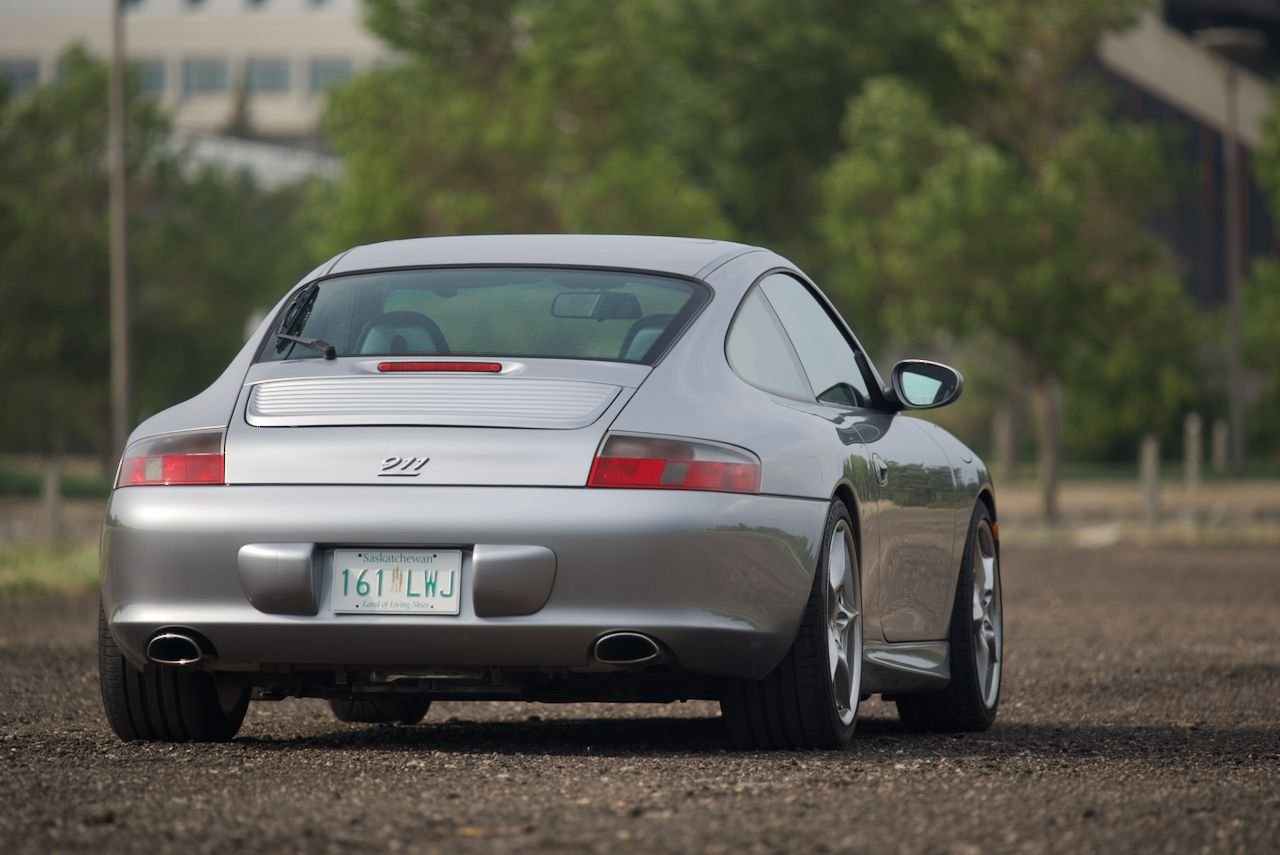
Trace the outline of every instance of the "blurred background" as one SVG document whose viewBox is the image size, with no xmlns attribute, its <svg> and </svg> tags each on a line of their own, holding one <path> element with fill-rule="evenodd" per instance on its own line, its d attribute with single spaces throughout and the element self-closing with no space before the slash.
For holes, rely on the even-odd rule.
<svg viewBox="0 0 1280 855">
<path fill-rule="evenodd" d="M 909 354 L 952 362 L 968 377 L 964 399 L 935 416 L 993 464 L 1010 534 L 1100 545 L 1118 540 L 1275 541 L 1280 515 L 1280 121 L 1269 96 L 1280 67 L 1280 0 L 597 0 L 0 0 L 0 587 L 81 585 L 96 572 L 94 540 L 124 434 L 145 417 L 200 391 L 218 375 L 263 312 L 314 266 L 355 243 L 414 236 L 490 232 L 625 232 L 717 237 L 766 245 L 790 256 L 832 295 L 882 368 Z"/>
</svg>

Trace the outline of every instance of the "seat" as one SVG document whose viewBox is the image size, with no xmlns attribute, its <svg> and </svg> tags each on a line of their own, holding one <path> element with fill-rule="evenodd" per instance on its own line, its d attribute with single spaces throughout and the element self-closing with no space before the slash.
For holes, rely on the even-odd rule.
<svg viewBox="0 0 1280 855">
<path fill-rule="evenodd" d="M 619 358 L 628 361 L 641 361 L 669 325 L 674 318 L 674 314 L 656 314 L 643 317 L 633 323 L 626 333 L 619 351 Z"/>
<path fill-rule="evenodd" d="M 429 317 L 417 312 L 400 310 L 385 312 L 371 319 L 363 328 L 358 339 L 357 353 L 364 355 L 439 354 L 448 353 L 447 343 L 438 325 Z"/>
</svg>

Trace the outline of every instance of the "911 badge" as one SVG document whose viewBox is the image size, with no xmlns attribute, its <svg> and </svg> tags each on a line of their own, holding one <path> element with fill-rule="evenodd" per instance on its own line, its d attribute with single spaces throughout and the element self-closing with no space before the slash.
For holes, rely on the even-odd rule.
<svg viewBox="0 0 1280 855">
<path fill-rule="evenodd" d="M 393 456 L 382 459 L 381 464 L 381 471 L 378 477 L 417 477 L 430 458 L 424 457 L 402 457 Z"/>
</svg>

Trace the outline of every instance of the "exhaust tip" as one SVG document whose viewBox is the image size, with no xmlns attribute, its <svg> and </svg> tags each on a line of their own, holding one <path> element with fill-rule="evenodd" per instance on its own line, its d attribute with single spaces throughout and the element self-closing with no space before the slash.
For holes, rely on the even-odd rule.
<svg viewBox="0 0 1280 855">
<path fill-rule="evenodd" d="M 662 652 L 657 643 L 651 638 L 641 633 L 625 631 L 606 633 L 596 641 L 593 650 L 593 656 L 600 663 L 614 665 L 637 665 L 653 661 L 659 658 Z"/>
<path fill-rule="evenodd" d="M 200 646 L 193 638 L 185 634 L 170 632 L 162 632 L 153 637 L 148 644 L 146 653 L 149 660 L 158 664 L 173 666 L 188 666 L 200 662 L 203 656 Z"/>
</svg>

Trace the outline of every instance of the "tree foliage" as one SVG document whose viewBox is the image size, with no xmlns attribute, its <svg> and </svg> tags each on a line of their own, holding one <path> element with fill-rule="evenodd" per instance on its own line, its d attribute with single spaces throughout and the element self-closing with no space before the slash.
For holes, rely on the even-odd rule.
<svg viewBox="0 0 1280 855">
<path fill-rule="evenodd" d="M 79 48 L 64 55 L 59 80 L 20 98 L 0 93 L 0 306 L 0 371 L 4 376 L 6 406 L 0 409 L 0 439 L 6 448 L 40 450 L 61 444 L 106 452 L 108 353 L 107 177 L 106 173 L 107 69 Z M 166 119 L 132 80 L 128 102 L 128 155 L 134 404 L 133 421 L 197 392 L 212 380 L 241 342 L 246 313 L 272 300 L 306 267 L 291 228 L 298 202 L 286 196 L 262 194 L 246 178 L 208 170 L 196 172 L 171 139 Z"/>
<path fill-rule="evenodd" d="M 876 356 L 910 341 L 945 342 L 957 355 L 994 351 L 980 385 L 1006 397 L 1040 402 L 1042 460 L 1056 463 L 1062 446 L 1076 456 L 1130 456 L 1138 434 L 1175 425 L 1189 399 L 1206 394 L 1194 364 L 1204 330 L 1180 290 L 1167 252 L 1145 227 L 1171 196 L 1163 141 L 1153 129 L 1116 119 L 1090 57 L 1100 33 L 1132 22 L 1146 0 L 796 0 L 781 6 L 774 0 L 363 0 L 367 24 L 398 57 L 331 92 L 323 120 L 324 139 L 345 162 L 342 178 L 267 194 L 244 177 L 196 169 L 172 141 L 164 118 L 135 91 L 130 100 L 131 254 L 137 417 L 200 389 L 238 345 L 246 313 L 269 302 L 310 263 L 354 244 L 409 236 L 486 232 L 623 232 L 703 235 L 764 244 L 796 257 L 836 297 Z M 82 53 L 73 53 L 60 81 L 21 98 L 0 96 L 0 366 L 12 379 L 12 406 L 0 418 L 0 440 L 33 447 L 57 424 L 82 443 L 94 442 L 106 421 L 105 71 Z M 1280 194 L 1280 119 L 1273 119 L 1258 171 Z M 1257 292 L 1250 311 L 1269 318 L 1269 298 Z"/>
<path fill-rule="evenodd" d="M 1010 378 L 1029 382 L 1038 408 L 1044 512 L 1053 517 L 1062 417 L 1057 388 L 1065 383 L 1072 392 L 1073 441 L 1082 447 L 1105 448 L 1117 435 L 1164 428 L 1195 390 L 1187 379 L 1194 355 L 1195 327 L 1166 250 L 1147 229 L 1144 221 L 1169 199 L 1162 142 L 1154 129 L 1105 117 L 1103 92 L 1086 71 L 1087 54 L 1103 29 L 1121 23 L 1134 7 L 1110 2 L 956 2 L 953 26 L 941 35 L 975 97 L 962 122 L 941 117 L 927 93 L 894 78 L 871 81 L 849 105 L 844 128 L 846 147 L 828 169 L 823 229 L 852 301 L 870 311 L 888 313 L 897 329 L 944 328 L 964 336 L 985 330 L 1005 344 L 1015 362 Z M 1088 435 L 1100 421 L 1112 435 Z"/>
</svg>

